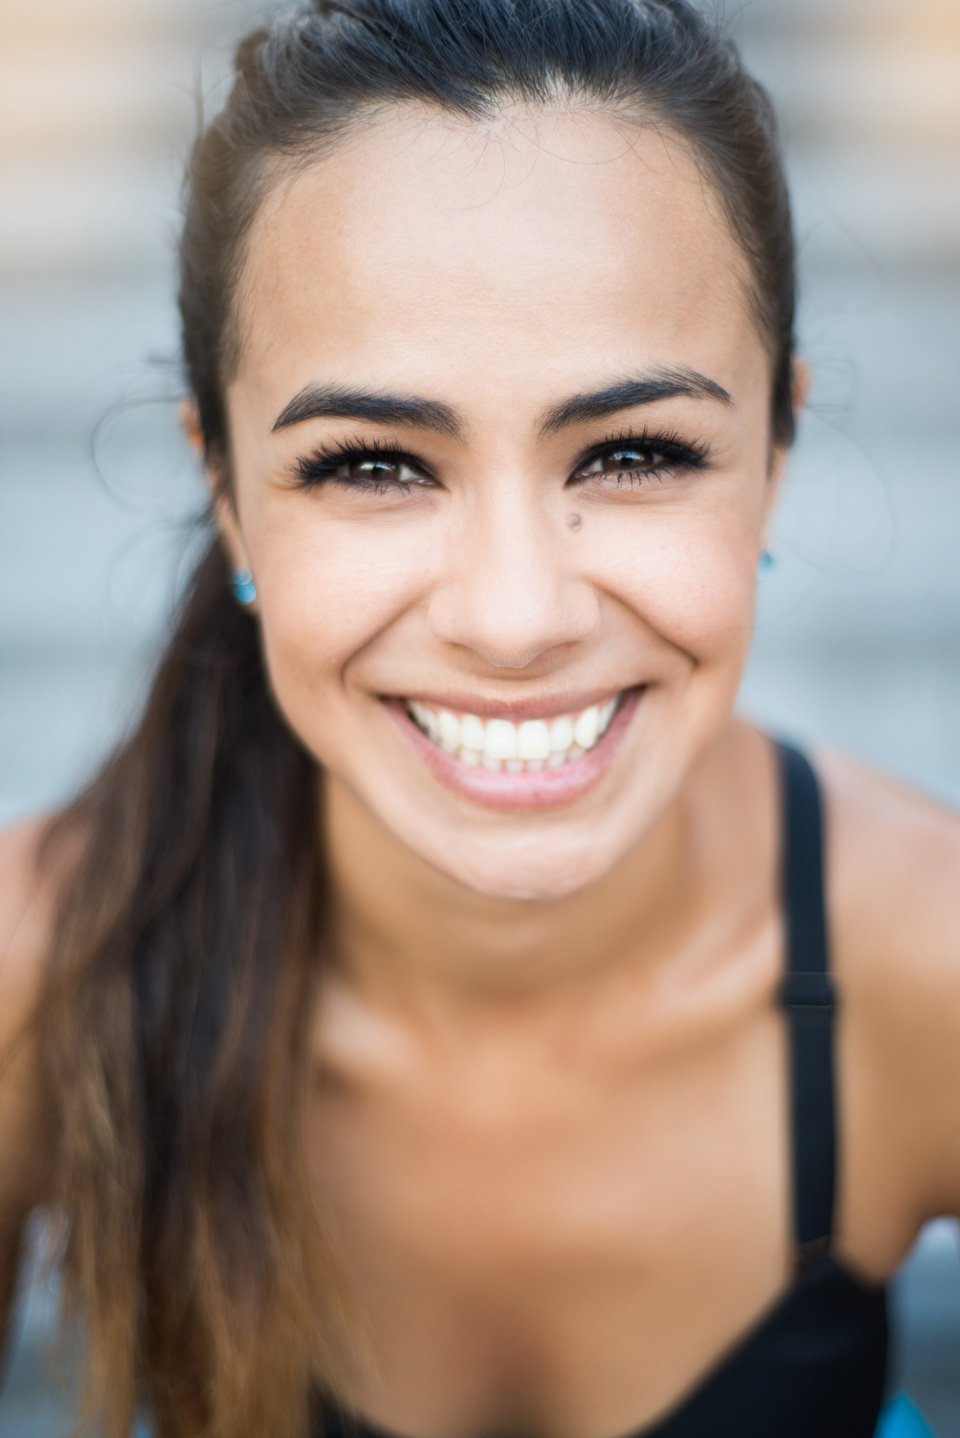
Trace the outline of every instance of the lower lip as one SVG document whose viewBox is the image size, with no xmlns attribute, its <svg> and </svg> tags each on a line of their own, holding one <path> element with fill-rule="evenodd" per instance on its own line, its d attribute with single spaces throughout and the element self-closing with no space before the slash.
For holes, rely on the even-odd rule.
<svg viewBox="0 0 960 1438">
<path fill-rule="evenodd" d="M 501 810 L 546 810 L 569 804 L 595 787 L 609 770 L 647 686 L 641 686 L 626 693 L 609 727 L 595 746 L 581 757 L 556 768 L 526 773 L 487 770 L 482 766 L 471 766 L 437 746 L 418 728 L 399 699 L 386 699 L 382 701 L 400 733 L 438 781 L 448 789 L 480 805 Z"/>
</svg>

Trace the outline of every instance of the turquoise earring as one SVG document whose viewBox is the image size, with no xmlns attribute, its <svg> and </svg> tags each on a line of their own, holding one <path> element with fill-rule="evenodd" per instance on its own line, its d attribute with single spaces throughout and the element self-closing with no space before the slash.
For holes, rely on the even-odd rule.
<svg viewBox="0 0 960 1438">
<path fill-rule="evenodd" d="M 257 598 L 257 591 L 251 571 L 247 569 L 234 570 L 231 580 L 231 587 L 237 603 L 244 606 L 250 605 Z"/>
<path fill-rule="evenodd" d="M 774 568 L 776 562 L 775 556 L 767 549 L 763 549 L 760 555 L 758 564 L 759 572 L 762 576 L 768 573 Z"/>
</svg>

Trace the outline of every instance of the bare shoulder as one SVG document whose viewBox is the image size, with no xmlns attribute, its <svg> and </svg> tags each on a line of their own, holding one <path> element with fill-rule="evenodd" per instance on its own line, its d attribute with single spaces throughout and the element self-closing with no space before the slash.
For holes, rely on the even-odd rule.
<svg viewBox="0 0 960 1438">
<path fill-rule="evenodd" d="M 848 755 L 827 747 L 813 747 L 809 754 L 824 785 L 829 872 L 838 897 L 858 901 L 861 923 L 872 924 L 874 941 L 885 935 L 927 952 L 933 960 L 938 954 L 950 969 L 960 963 L 960 904 L 957 897 L 960 874 L 960 812 L 899 780 L 877 772 Z"/>
<path fill-rule="evenodd" d="M 38 843 L 50 815 L 43 813 L 28 816 L 0 830 L 0 1219 L 9 1223 L 45 1198 L 51 1127 L 47 1098 L 44 1092 L 31 1030 L 23 1030 L 42 992 L 49 954 L 55 886 L 37 863 Z"/>
<path fill-rule="evenodd" d="M 901 1144 L 901 1158 L 912 1168 L 918 1207 L 925 1217 L 960 1212 L 960 813 L 938 800 L 837 751 L 815 745 L 808 751 L 822 782 L 825 803 L 827 887 L 834 960 L 849 1014 L 863 1052 L 871 1055 L 882 1091 L 890 1142 Z"/>
<path fill-rule="evenodd" d="M 52 815 L 36 812 L 0 829 L 0 983 L 3 999 L 0 1009 L 0 1035 L 4 1036 L 12 1027 L 17 1013 L 22 1012 L 27 1001 L 36 992 L 44 971 L 54 898 L 53 886 L 38 862 L 39 842 Z"/>
<path fill-rule="evenodd" d="M 27 1218 L 32 1209 L 43 1204 L 49 1195 L 54 1151 L 54 1125 L 32 1031 L 25 1026 L 41 994 L 50 946 L 52 887 L 38 864 L 38 846 L 49 816 L 35 813 L 0 830 L 0 1370 L 5 1365 L 9 1325 L 19 1278 Z"/>
</svg>

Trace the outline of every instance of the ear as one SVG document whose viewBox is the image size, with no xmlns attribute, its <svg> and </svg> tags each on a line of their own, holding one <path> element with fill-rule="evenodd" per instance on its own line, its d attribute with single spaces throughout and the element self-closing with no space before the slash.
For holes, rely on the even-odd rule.
<svg viewBox="0 0 960 1438">
<path fill-rule="evenodd" d="M 790 454 L 790 447 L 785 444 L 777 444 L 773 449 L 763 508 L 763 543 L 767 542 L 767 533 L 773 510 Z M 792 369 L 791 402 L 794 415 L 798 417 L 806 407 L 812 380 L 812 369 L 808 360 L 801 355 L 794 359 Z"/>
<path fill-rule="evenodd" d="M 195 398 L 191 395 L 181 401 L 178 411 L 180 424 L 188 444 L 197 456 L 204 480 L 210 491 L 214 517 L 231 565 L 236 570 L 250 567 L 235 508 L 223 484 L 223 474 L 208 459 L 199 413 Z M 255 602 L 247 607 L 256 613 L 257 606 Z"/>
<path fill-rule="evenodd" d="M 205 448 L 198 408 L 194 396 L 190 395 L 182 399 L 178 407 L 178 416 L 181 428 L 190 447 L 203 465 L 205 461 Z"/>
<path fill-rule="evenodd" d="M 812 382 L 813 374 L 812 366 L 805 356 L 799 355 L 794 358 L 792 373 L 792 402 L 794 413 L 797 417 L 806 407 Z"/>
</svg>

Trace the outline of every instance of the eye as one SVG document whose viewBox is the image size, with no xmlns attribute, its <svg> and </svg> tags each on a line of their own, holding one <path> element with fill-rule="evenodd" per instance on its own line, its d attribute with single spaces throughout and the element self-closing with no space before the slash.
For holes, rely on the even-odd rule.
<svg viewBox="0 0 960 1438">
<path fill-rule="evenodd" d="M 700 442 L 687 442 L 675 433 L 652 434 L 645 431 L 639 435 L 624 435 L 607 441 L 591 450 L 574 471 L 573 478 L 579 482 L 599 480 L 601 488 L 636 488 L 653 481 L 661 482 L 667 475 L 683 471 L 692 471 L 707 467 L 710 451 Z"/>
<path fill-rule="evenodd" d="M 401 450 L 381 445 L 377 442 L 346 441 L 329 446 L 321 446 L 310 455 L 299 457 L 292 470 L 298 488 L 311 489 L 328 483 L 352 490 L 382 494 L 390 492 L 407 494 L 415 487 L 426 487 L 424 470 L 413 457 Z"/>
<path fill-rule="evenodd" d="M 291 468 L 297 488 L 308 490 L 329 484 L 354 492 L 409 495 L 415 489 L 428 489 L 434 484 L 423 464 L 404 450 L 375 441 L 371 442 L 359 438 L 317 448 L 312 454 L 300 457 Z M 651 433 L 645 430 L 641 435 L 629 434 L 612 437 L 588 452 L 573 471 L 573 479 L 579 483 L 594 483 L 601 489 L 634 489 L 678 472 L 702 469 L 709 464 L 709 450 L 702 443 L 685 441 L 675 433 Z"/>
</svg>

